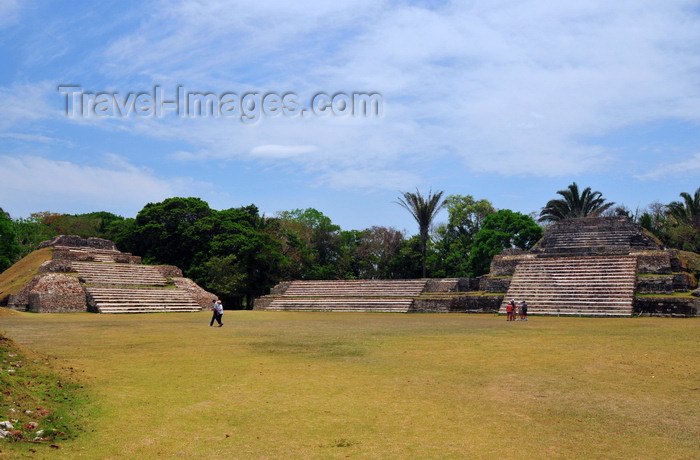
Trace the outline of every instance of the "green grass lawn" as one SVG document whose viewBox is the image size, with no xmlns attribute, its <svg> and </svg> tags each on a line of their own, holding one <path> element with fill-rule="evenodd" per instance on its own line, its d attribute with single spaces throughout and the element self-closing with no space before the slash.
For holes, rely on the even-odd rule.
<svg viewBox="0 0 700 460">
<path fill-rule="evenodd" d="M 119 459 L 337 458 L 410 459 L 439 458 L 499 459 L 507 458 L 656 459 L 695 459 L 700 451 L 700 321 L 696 319 L 637 318 L 619 319 L 532 317 L 528 322 L 505 322 L 505 318 L 491 315 L 250 312 L 225 312 L 223 328 L 208 327 L 210 313 L 125 315 L 19 313 L 0 317 L 0 331 L 25 348 L 54 357 L 51 361 L 80 381 L 85 402 L 79 412 L 81 435 L 54 448 L 42 444 L 0 443 L 1 457 Z"/>
</svg>

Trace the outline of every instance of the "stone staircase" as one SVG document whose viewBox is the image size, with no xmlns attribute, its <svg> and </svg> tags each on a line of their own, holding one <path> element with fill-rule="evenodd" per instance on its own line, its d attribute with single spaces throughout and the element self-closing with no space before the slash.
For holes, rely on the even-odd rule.
<svg viewBox="0 0 700 460">
<path fill-rule="evenodd" d="M 141 313 L 164 312 L 188 312 L 201 311 L 201 307 L 191 293 L 186 290 L 170 285 L 167 280 L 155 266 L 127 263 L 115 263 L 108 251 L 89 251 L 94 261 L 101 257 L 104 262 L 70 261 L 71 266 L 84 284 L 88 310 L 103 313 Z"/>
<path fill-rule="evenodd" d="M 8 306 L 19 311 L 31 311 L 39 313 L 82 312 L 117 313 L 184 312 L 194 312 L 209 308 L 216 295 L 203 289 L 193 281 L 184 277 L 180 268 L 170 265 L 142 265 L 141 257 L 118 250 L 112 241 L 99 238 L 85 238 L 75 235 L 60 235 L 39 244 L 40 248 L 52 248 L 51 259 L 43 262 L 38 268 L 38 274 L 19 291 L 8 298 Z"/>
<path fill-rule="evenodd" d="M 99 286 L 85 286 L 88 304 L 93 310 L 102 313 L 141 313 L 164 312 L 189 312 L 200 311 L 201 307 L 187 291 L 175 288 L 130 288 Z"/>
<path fill-rule="evenodd" d="M 167 282 L 165 278 L 154 266 L 130 264 L 102 262 L 86 262 L 72 261 L 71 266 L 87 284 L 124 285 L 161 286 L 165 286 Z"/>
<path fill-rule="evenodd" d="M 550 253 L 548 257 L 523 259 L 517 266 L 506 295 L 498 312 L 504 315 L 507 303 L 513 298 L 518 302 L 525 300 L 528 304 L 528 314 L 603 316 L 632 316 L 636 277 L 637 257 L 628 255 L 585 257 L 554 257 Z"/>
<path fill-rule="evenodd" d="M 580 218 L 561 221 L 549 227 L 544 236 L 529 252 L 540 257 L 611 255 L 626 255 L 633 251 L 644 250 L 657 250 L 658 246 L 649 235 L 645 234 L 638 225 L 632 223 L 626 218 Z"/>
<path fill-rule="evenodd" d="M 123 254 L 125 254 L 117 250 L 89 248 L 78 248 L 66 246 L 55 246 L 54 251 L 63 251 L 77 255 L 81 255 L 90 256 L 95 262 L 115 262 L 115 257 Z M 76 257 L 78 260 L 82 257 Z"/>
<path fill-rule="evenodd" d="M 282 294 L 270 296 L 264 310 L 317 311 L 394 312 L 408 312 L 415 298 L 423 292 L 427 282 L 426 278 L 415 280 L 344 280 L 322 281 L 292 281 Z"/>
</svg>

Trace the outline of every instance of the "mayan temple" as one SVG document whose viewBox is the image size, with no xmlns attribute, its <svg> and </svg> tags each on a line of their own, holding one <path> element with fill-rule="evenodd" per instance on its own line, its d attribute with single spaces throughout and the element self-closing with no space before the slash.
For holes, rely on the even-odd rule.
<svg viewBox="0 0 700 460">
<path fill-rule="evenodd" d="M 530 250 L 507 249 L 493 259 L 489 274 L 478 278 L 393 280 L 286 281 L 273 288 L 269 295 L 256 299 L 255 308 L 261 310 L 361 311 L 394 312 L 505 312 L 505 306 L 510 300 L 527 301 L 530 314 L 572 316 L 628 317 L 643 314 L 674 316 L 697 316 L 700 298 L 678 295 L 695 288 L 696 280 L 687 270 L 681 251 L 664 249 L 642 228 L 625 217 L 597 217 L 565 220 L 546 227 L 543 238 Z"/>
<path fill-rule="evenodd" d="M 112 241 L 96 238 L 81 238 L 77 236 L 61 235 L 41 244 L 40 248 L 52 248 L 51 259 L 39 266 L 39 274 L 18 293 L 9 296 L 7 307 L 21 311 L 46 312 L 75 312 L 86 311 L 103 313 L 193 312 L 208 308 L 214 295 L 205 291 L 190 279 L 183 277 L 180 268 L 168 265 L 142 265 L 140 257 L 119 251 Z"/>
<path fill-rule="evenodd" d="M 490 277 L 502 277 L 509 282 L 500 310 L 503 314 L 506 305 L 511 299 L 527 301 L 530 313 L 556 315 L 615 316 L 632 316 L 635 311 L 635 293 L 668 294 L 689 289 L 692 278 L 685 272 L 677 251 L 664 251 L 646 231 L 625 217 L 571 218 L 547 227 L 543 238 L 528 252 L 509 250 L 493 259 Z"/>
</svg>

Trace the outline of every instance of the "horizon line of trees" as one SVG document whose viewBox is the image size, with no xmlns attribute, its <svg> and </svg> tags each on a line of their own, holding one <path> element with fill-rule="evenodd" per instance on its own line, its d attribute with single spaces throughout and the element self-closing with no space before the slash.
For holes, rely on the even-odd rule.
<svg viewBox="0 0 700 460">
<path fill-rule="evenodd" d="M 653 203 L 643 210 L 634 212 L 605 200 L 600 192 L 579 188 L 575 182 L 557 193 L 561 198 L 550 200 L 538 214 L 526 215 L 506 209 L 497 209 L 486 199 L 477 200 L 472 195 L 450 195 L 443 198 L 444 192 L 429 192 L 426 198 L 418 192 L 403 192 L 396 203 L 411 213 L 418 225 L 418 234 L 410 236 L 392 227 L 374 226 L 361 230 L 343 230 L 320 211 L 312 208 L 283 211 L 272 217 L 261 215 L 255 205 L 219 210 L 211 209 L 203 199 L 176 197 L 145 205 L 135 218 L 125 218 L 105 211 L 74 215 L 45 212 L 34 213 L 28 218 L 12 219 L 6 212 L 0 212 L 0 273 L 37 248 L 39 243 L 60 234 L 112 239 L 120 250 L 141 256 L 144 263 L 177 265 L 185 275 L 222 298 L 229 308 L 251 308 L 253 298 L 267 293 L 278 281 L 293 279 L 405 279 L 425 277 L 475 277 L 488 273 L 491 259 L 505 248 L 518 247 L 527 250 L 542 237 L 543 227 L 538 222 L 546 224 L 573 217 L 600 216 L 624 216 L 639 224 L 653 234 L 666 247 L 700 253 L 700 187 L 694 194 L 680 193 L 682 199 L 668 204 Z M 435 225 L 433 221 L 438 211 L 444 208 L 448 213 L 447 222 Z"/>
</svg>

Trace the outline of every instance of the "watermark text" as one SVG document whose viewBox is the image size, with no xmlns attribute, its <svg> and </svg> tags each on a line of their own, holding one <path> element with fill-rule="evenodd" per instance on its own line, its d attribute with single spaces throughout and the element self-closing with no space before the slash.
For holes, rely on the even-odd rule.
<svg viewBox="0 0 700 460">
<path fill-rule="evenodd" d="M 159 118 L 167 116 L 174 116 L 186 118 L 226 118 L 237 119 L 246 124 L 256 124 L 262 117 L 273 118 L 281 116 L 293 118 L 324 117 L 381 118 L 384 114 L 384 101 L 382 95 L 376 92 L 354 92 L 350 93 L 338 92 L 331 94 L 319 92 L 308 98 L 308 104 L 302 103 L 302 99 L 296 92 L 246 92 L 241 94 L 233 92 L 192 91 L 181 85 L 177 86 L 173 92 L 168 95 L 159 84 L 149 91 L 123 93 L 102 91 L 87 91 L 79 85 L 59 85 L 56 90 L 65 96 L 65 112 L 68 117 L 124 118 L 129 117 Z"/>
</svg>

